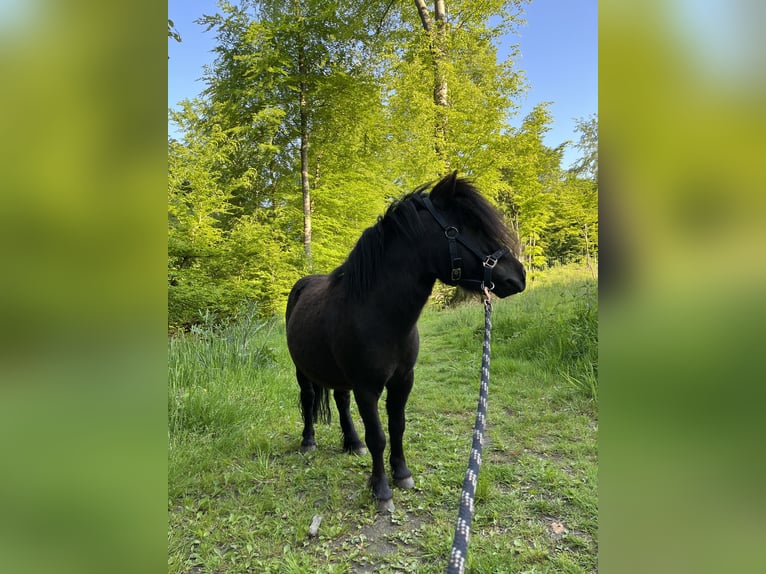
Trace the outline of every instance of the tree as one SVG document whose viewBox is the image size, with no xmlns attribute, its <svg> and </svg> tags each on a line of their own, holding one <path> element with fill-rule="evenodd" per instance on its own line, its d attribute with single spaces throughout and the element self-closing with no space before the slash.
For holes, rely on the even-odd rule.
<svg viewBox="0 0 766 574">
<path fill-rule="evenodd" d="M 515 100 L 523 89 L 522 76 L 513 66 L 517 52 L 512 48 L 507 61 L 498 61 L 498 44 L 502 36 L 520 22 L 520 2 L 457 0 L 448 5 L 443 1 L 436 1 L 432 12 L 422 0 L 416 0 L 409 10 L 402 6 L 400 32 L 396 45 L 389 46 L 384 80 L 388 123 L 391 127 L 389 151 L 390 155 L 391 177 L 410 187 L 439 176 L 452 169 L 477 177 L 481 186 L 494 199 L 501 179 L 500 171 L 496 168 L 501 152 L 501 136 L 516 105 Z"/>
<path fill-rule="evenodd" d="M 560 165 L 563 150 L 563 146 L 553 149 L 546 146 L 543 141 L 544 134 L 549 130 L 553 119 L 547 102 L 538 105 L 525 117 L 520 128 L 512 131 L 507 138 L 507 162 L 504 171 L 508 187 L 500 195 L 501 204 L 510 217 L 514 229 L 519 237 L 527 264 L 533 267 L 542 267 L 546 265 L 546 252 L 548 245 L 546 234 L 547 227 L 554 215 L 554 200 L 560 185 L 561 170 Z"/>
<path fill-rule="evenodd" d="M 182 40 L 180 35 L 175 28 L 174 22 L 168 17 L 168 37 L 171 38 L 180 43 Z"/>
<path fill-rule="evenodd" d="M 576 130 L 580 132 L 580 139 L 575 145 L 582 153 L 582 157 L 575 165 L 571 171 L 579 176 L 585 177 L 597 181 L 598 179 L 598 118 L 596 114 L 593 114 L 587 118 L 581 118 L 576 120 Z"/>
<path fill-rule="evenodd" d="M 186 144 L 171 139 L 168 145 L 168 308 L 170 324 L 192 324 L 201 310 L 223 307 L 221 286 L 216 269 L 225 250 L 224 245 L 225 233 L 220 221 L 230 210 L 229 195 L 220 182 L 219 159 L 225 155 L 226 137 L 220 130 L 213 129 L 204 137 L 188 129 Z M 183 110 L 173 115 L 188 120 L 187 127 L 191 126 L 195 111 L 193 102 L 188 102 Z"/>
<path fill-rule="evenodd" d="M 272 202 L 284 205 L 293 205 L 293 174 L 298 173 L 302 222 L 301 236 L 308 270 L 313 267 L 312 239 L 313 227 L 312 177 L 319 172 L 319 165 L 312 166 L 312 159 L 318 162 L 324 155 L 310 151 L 316 133 L 331 116 L 334 101 L 342 99 L 349 90 L 360 92 L 372 85 L 367 46 L 371 40 L 368 31 L 374 22 L 380 28 L 382 8 L 376 4 L 363 5 L 347 0 L 274 0 L 259 2 L 243 0 L 238 7 L 225 2 L 221 4 L 222 14 L 204 17 L 200 21 L 216 31 L 219 42 L 216 62 L 206 76 L 209 86 L 206 92 L 213 102 L 225 103 L 231 111 L 231 126 L 244 126 L 251 115 L 271 109 L 279 115 L 279 128 L 271 144 L 275 146 L 273 159 L 261 167 L 261 178 L 272 188 Z M 241 170 L 254 162 L 244 161 L 239 164 Z M 358 101 L 371 102 L 365 94 Z"/>
<path fill-rule="evenodd" d="M 584 259 L 589 266 L 597 248 L 598 218 L 597 175 L 597 140 L 593 139 L 597 132 L 597 120 L 578 121 L 578 128 L 582 133 L 579 146 L 584 155 L 572 170 L 565 172 L 560 165 L 565 143 L 553 149 L 545 145 L 543 139 L 553 120 L 546 102 L 535 107 L 524 119 L 520 128 L 511 132 L 507 140 L 507 165 L 504 169 L 508 188 L 500 194 L 500 203 L 510 218 L 520 238 L 527 264 L 534 268 L 541 268 L 555 263 Z"/>
<path fill-rule="evenodd" d="M 582 207 L 574 217 L 582 231 L 582 235 L 585 245 L 586 262 L 590 267 L 592 253 L 597 252 L 598 246 L 598 120 L 597 114 L 592 114 L 589 118 L 577 119 L 576 126 L 581 135 L 576 147 L 582 152 L 582 157 L 575 165 L 571 172 L 575 175 L 577 186 L 580 192 L 578 205 Z"/>
<path fill-rule="evenodd" d="M 434 0 L 433 14 L 429 11 L 424 0 L 414 0 L 423 33 L 418 36 L 426 43 L 433 80 L 433 146 L 440 165 L 439 176 L 453 168 L 454 146 L 450 146 L 451 133 L 450 122 L 453 110 L 469 112 L 464 106 L 457 105 L 450 97 L 450 85 L 455 86 L 463 82 L 484 81 L 492 75 L 511 82 L 499 90 L 489 90 L 488 95 L 510 97 L 519 91 L 518 79 L 508 66 L 496 62 L 496 48 L 492 43 L 501 33 L 510 29 L 520 20 L 517 12 L 522 5 L 522 1 L 508 2 L 463 0 L 452 3 L 454 16 L 450 19 L 444 0 Z M 484 61 L 480 63 L 461 61 L 467 51 Z M 510 106 L 510 101 L 493 108 L 507 110 Z M 491 55 L 491 62 L 486 58 Z"/>
<path fill-rule="evenodd" d="M 168 239 L 169 320 L 172 325 L 187 326 L 199 320 L 201 312 L 210 311 L 231 316 L 245 300 L 256 301 L 263 315 L 270 315 L 280 312 L 285 297 L 293 283 L 301 274 L 301 260 L 295 244 L 286 232 L 280 210 L 259 209 L 247 214 L 235 200 L 235 193 L 250 185 L 252 175 L 246 171 L 240 178 L 232 178 L 231 158 L 237 156 L 242 140 L 238 130 L 228 129 L 209 115 L 210 105 L 204 101 L 183 102 L 181 109 L 171 113 L 171 117 L 179 126 L 184 134 L 183 141 L 169 140 Z"/>
</svg>

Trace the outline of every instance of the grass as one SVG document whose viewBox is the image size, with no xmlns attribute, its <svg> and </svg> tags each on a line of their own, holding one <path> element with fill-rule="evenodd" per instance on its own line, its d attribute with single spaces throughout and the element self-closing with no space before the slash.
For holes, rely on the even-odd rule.
<svg viewBox="0 0 766 574">
<path fill-rule="evenodd" d="M 317 426 L 318 450 L 305 455 L 298 451 L 301 427 L 297 387 L 284 341 L 284 325 L 278 320 L 260 324 L 247 318 L 223 327 L 212 321 L 194 332 L 169 341 L 169 511 L 168 568 L 171 573 L 257 573 L 443 572 L 449 555 L 478 394 L 484 310 L 476 303 L 445 311 L 426 309 L 420 321 L 421 351 L 407 413 L 405 448 L 417 487 L 409 491 L 395 490 L 396 511 L 390 516 L 379 515 L 366 485 L 370 459 L 343 454 L 338 423 Z M 537 276 L 526 293 L 495 303 L 487 433 L 466 571 L 476 573 L 595 572 L 597 552 L 597 450 L 596 286 L 589 272 L 568 268 Z M 308 538 L 308 527 L 316 513 L 323 517 L 317 538 Z"/>
</svg>

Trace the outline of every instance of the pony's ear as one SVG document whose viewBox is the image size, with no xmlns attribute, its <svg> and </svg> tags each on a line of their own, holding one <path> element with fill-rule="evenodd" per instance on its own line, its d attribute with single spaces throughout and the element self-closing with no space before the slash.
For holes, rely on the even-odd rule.
<svg viewBox="0 0 766 574">
<path fill-rule="evenodd" d="M 454 196 L 458 180 L 457 175 L 457 170 L 456 170 L 441 179 L 433 188 L 430 195 L 435 200 L 448 201 Z"/>
</svg>

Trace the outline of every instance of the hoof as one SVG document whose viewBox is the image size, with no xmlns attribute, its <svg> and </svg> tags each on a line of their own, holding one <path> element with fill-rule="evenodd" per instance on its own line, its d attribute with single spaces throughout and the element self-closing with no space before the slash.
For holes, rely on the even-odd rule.
<svg viewBox="0 0 766 574">
<path fill-rule="evenodd" d="M 367 455 L 368 451 L 365 447 L 359 447 L 361 448 L 354 449 L 350 452 L 354 455 L 357 456 L 362 456 Z"/>
<path fill-rule="evenodd" d="M 305 453 L 312 452 L 316 450 L 316 444 L 311 444 L 307 445 L 301 445 L 300 449 L 301 453 Z"/>
<path fill-rule="evenodd" d="M 412 489 L 415 485 L 414 480 L 411 476 L 399 479 L 394 479 L 394 484 L 398 487 L 404 489 Z"/>
<path fill-rule="evenodd" d="M 383 514 L 388 513 L 393 513 L 395 509 L 393 499 L 386 500 L 378 500 L 378 511 Z"/>
</svg>

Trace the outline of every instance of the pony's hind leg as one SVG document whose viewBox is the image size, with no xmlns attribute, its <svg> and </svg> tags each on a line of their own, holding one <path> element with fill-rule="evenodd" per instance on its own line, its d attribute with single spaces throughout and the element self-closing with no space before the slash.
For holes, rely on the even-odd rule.
<svg viewBox="0 0 766 574">
<path fill-rule="evenodd" d="M 388 423 L 390 442 L 390 462 L 395 485 L 400 488 L 409 489 L 414 487 L 414 481 L 410 471 L 406 464 L 403 447 L 403 436 L 405 428 L 405 407 L 413 384 L 414 374 L 411 369 L 407 374 L 400 378 L 393 378 L 387 385 L 386 407 L 388 415 Z"/>
<path fill-rule="evenodd" d="M 315 395 L 314 386 L 302 372 L 296 369 L 296 375 L 300 388 L 300 404 L 304 427 L 302 435 L 301 448 L 301 452 L 308 452 L 316 449 L 316 443 L 314 435 L 315 409 L 315 400 L 320 400 Z"/>
<path fill-rule="evenodd" d="M 367 453 L 364 443 L 361 441 L 354 426 L 350 411 L 350 391 L 334 390 L 334 397 L 339 414 L 340 424 L 343 435 L 343 447 L 344 451 L 359 455 L 363 455 Z"/>
</svg>

